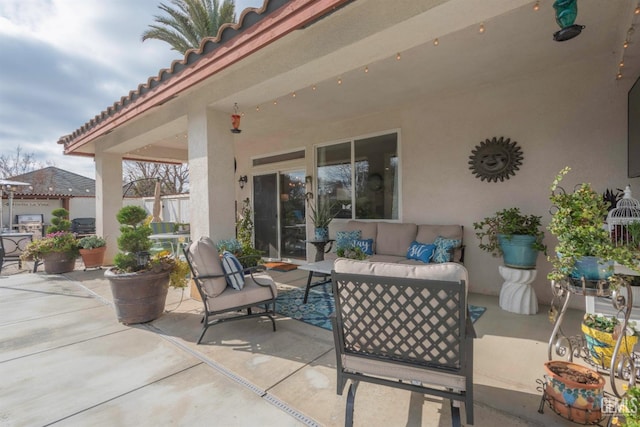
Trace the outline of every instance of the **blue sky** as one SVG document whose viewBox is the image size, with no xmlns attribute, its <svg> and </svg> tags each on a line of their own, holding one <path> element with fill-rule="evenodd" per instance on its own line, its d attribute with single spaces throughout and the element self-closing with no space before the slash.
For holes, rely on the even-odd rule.
<svg viewBox="0 0 640 427">
<path fill-rule="evenodd" d="M 141 34 L 153 21 L 153 16 L 161 13 L 157 6 L 162 2 L 168 4 L 170 0 L 1 0 L 0 5 L 0 54 L 3 59 L 0 68 L 0 154 L 13 156 L 18 145 L 25 152 L 34 154 L 37 161 L 44 163 L 51 162 L 56 166 L 89 177 L 95 177 L 93 159 L 62 155 L 62 146 L 57 144 L 58 138 L 72 132 L 150 77 L 157 75 L 160 69 L 169 67 L 172 60 L 183 58 L 165 43 L 155 40 L 141 41 Z M 236 0 L 236 16 L 247 7 L 261 7 L 264 0 Z"/>
</svg>

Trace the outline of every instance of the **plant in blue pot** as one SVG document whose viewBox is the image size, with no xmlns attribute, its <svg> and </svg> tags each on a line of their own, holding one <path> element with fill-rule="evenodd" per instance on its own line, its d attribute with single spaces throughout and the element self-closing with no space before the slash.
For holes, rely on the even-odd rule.
<svg viewBox="0 0 640 427">
<path fill-rule="evenodd" d="M 329 240 L 329 232 L 328 227 L 334 216 L 332 212 L 333 205 L 325 201 L 323 202 L 318 200 L 317 204 L 312 203 L 312 196 L 307 196 L 307 204 L 309 208 L 309 215 L 314 227 L 314 240 L 318 241 Z"/>
<path fill-rule="evenodd" d="M 552 216 L 548 229 L 559 241 L 555 249 L 556 255 L 548 258 L 554 267 L 547 277 L 551 280 L 562 280 L 568 276 L 575 279 L 594 281 L 606 279 L 613 283 L 620 277 L 614 274 L 614 262 L 639 272 L 635 253 L 628 246 L 616 244 L 611 238 L 604 222 L 608 212 L 608 205 L 601 195 L 593 189 L 589 183 L 577 184 L 573 192 L 568 192 L 559 185 L 561 181 L 570 170 L 569 166 L 561 170 L 552 183 L 550 199 L 552 206 L 551 210 Z"/>
<path fill-rule="evenodd" d="M 544 235 L 541 223 L 541 216 L 523 214 L 517 206 L 497 212 L 493 215 L 473 224 L 476 231 L 476 235 L 480 240 L 479 247 L 497 257 L 502 256 L 505 266 L 513 268 L 526 269 L 535 269 L 538 253 L 541 251 L 546 253 L 546 247 L 543 243 Z"/>
</svg>

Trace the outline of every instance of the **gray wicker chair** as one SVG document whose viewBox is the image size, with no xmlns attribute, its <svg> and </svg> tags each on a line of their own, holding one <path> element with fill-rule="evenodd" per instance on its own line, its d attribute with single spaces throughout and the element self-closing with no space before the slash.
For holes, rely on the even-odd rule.
<svg viewBox="0 0 640 427">
<path fill-rule="evenodd" d="M 467 313 L 466 287 L 468 271 L 458 263 L 430 264 L 420 266 L 337 259 L 334 265 L 332 280 L 336 309 L 332 319 L 337 363 L 337 393 L 341 396 L 347 380 L 351 380 L 347 398 L 345 425 L 352 426 L 356 390 L 360 381 L 404 389 L 419 393 L 439 396 L 450 400 L 453 425 L 460 425 L 459 402 L 465 402 L 466 422 L 473 425 L 473 340 L 475 332 Z"/>
<path fill-rule="evenodd" d="M 274 332 L 276 328 L 274 316 L 275 302 L 277 295 L 277 289 L 275 283 L 269 275 L 261 272 L 259 267 L 244 269 L 245 286 L 240 290 L 236 290 L 227 285 L 225 278 L 226 274 L 223 270 L 215 244 L 208 237 L 204 237 L 199 240 L 193 242 L 183 250 L 192 273 L 192 278 L 195 283 L 204 305 L 203 321 L 203 329 L 196 343 L 200 344 L 208 328 L 218 323 L 255 317 L 266 317 L 271 320 Z M 259 311 L 253 312 L 254 307 L 259 308 Z M 236 315 L 227 315 L 232 312 Z"/>
</svg>

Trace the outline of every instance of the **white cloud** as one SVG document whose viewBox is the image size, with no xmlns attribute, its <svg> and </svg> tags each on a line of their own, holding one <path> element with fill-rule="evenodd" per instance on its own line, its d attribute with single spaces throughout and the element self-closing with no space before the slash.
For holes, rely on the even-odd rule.
<svg viewBox="0 0 640 427">
<path fill-rule="evenodd" d="M 17 146 L 21 146 L 24 152 L 33 152 L 41 163 L 52 162 L 58 167 L 90 177 L 95 176 L 93 159 L 62 155 L 62 146 L 56 143 L 60 137 L 72 132 L 150 77 L 156 76 L 161 69 L 168 68 L 173 60 L 183 58 L 165 43 L 153 40 L 142 43 L 141 34 L 153 21 L 153 16 L 161 13 L 158 6 L 161 0 L 0 0 L 0 50 L 5 58 L 0 73 L 0 154 L 13 155 Z M 261 7 L 264 0 L 236 0 L 237 16 L 245 7 Z"/>
</svg>

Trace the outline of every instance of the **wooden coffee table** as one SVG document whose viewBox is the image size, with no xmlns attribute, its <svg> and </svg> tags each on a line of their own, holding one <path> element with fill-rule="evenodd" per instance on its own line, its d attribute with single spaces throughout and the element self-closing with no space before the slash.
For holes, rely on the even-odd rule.
<svg viewBox="0 0 640 427">
<path fill-rule="evenodd" d="M 334 260 L 324 260 L 321 261 L 305 264 L 298 266 L 299 270 L 309 271 L 309 273 L 304 296 L 303 303 L 307 303 L 308 296 L 310 288 L 331 282 L 331 273 L 333 268 Z M 320 280 L 312 283 L 313 276 L 322 277 Z"/>
</svg>

